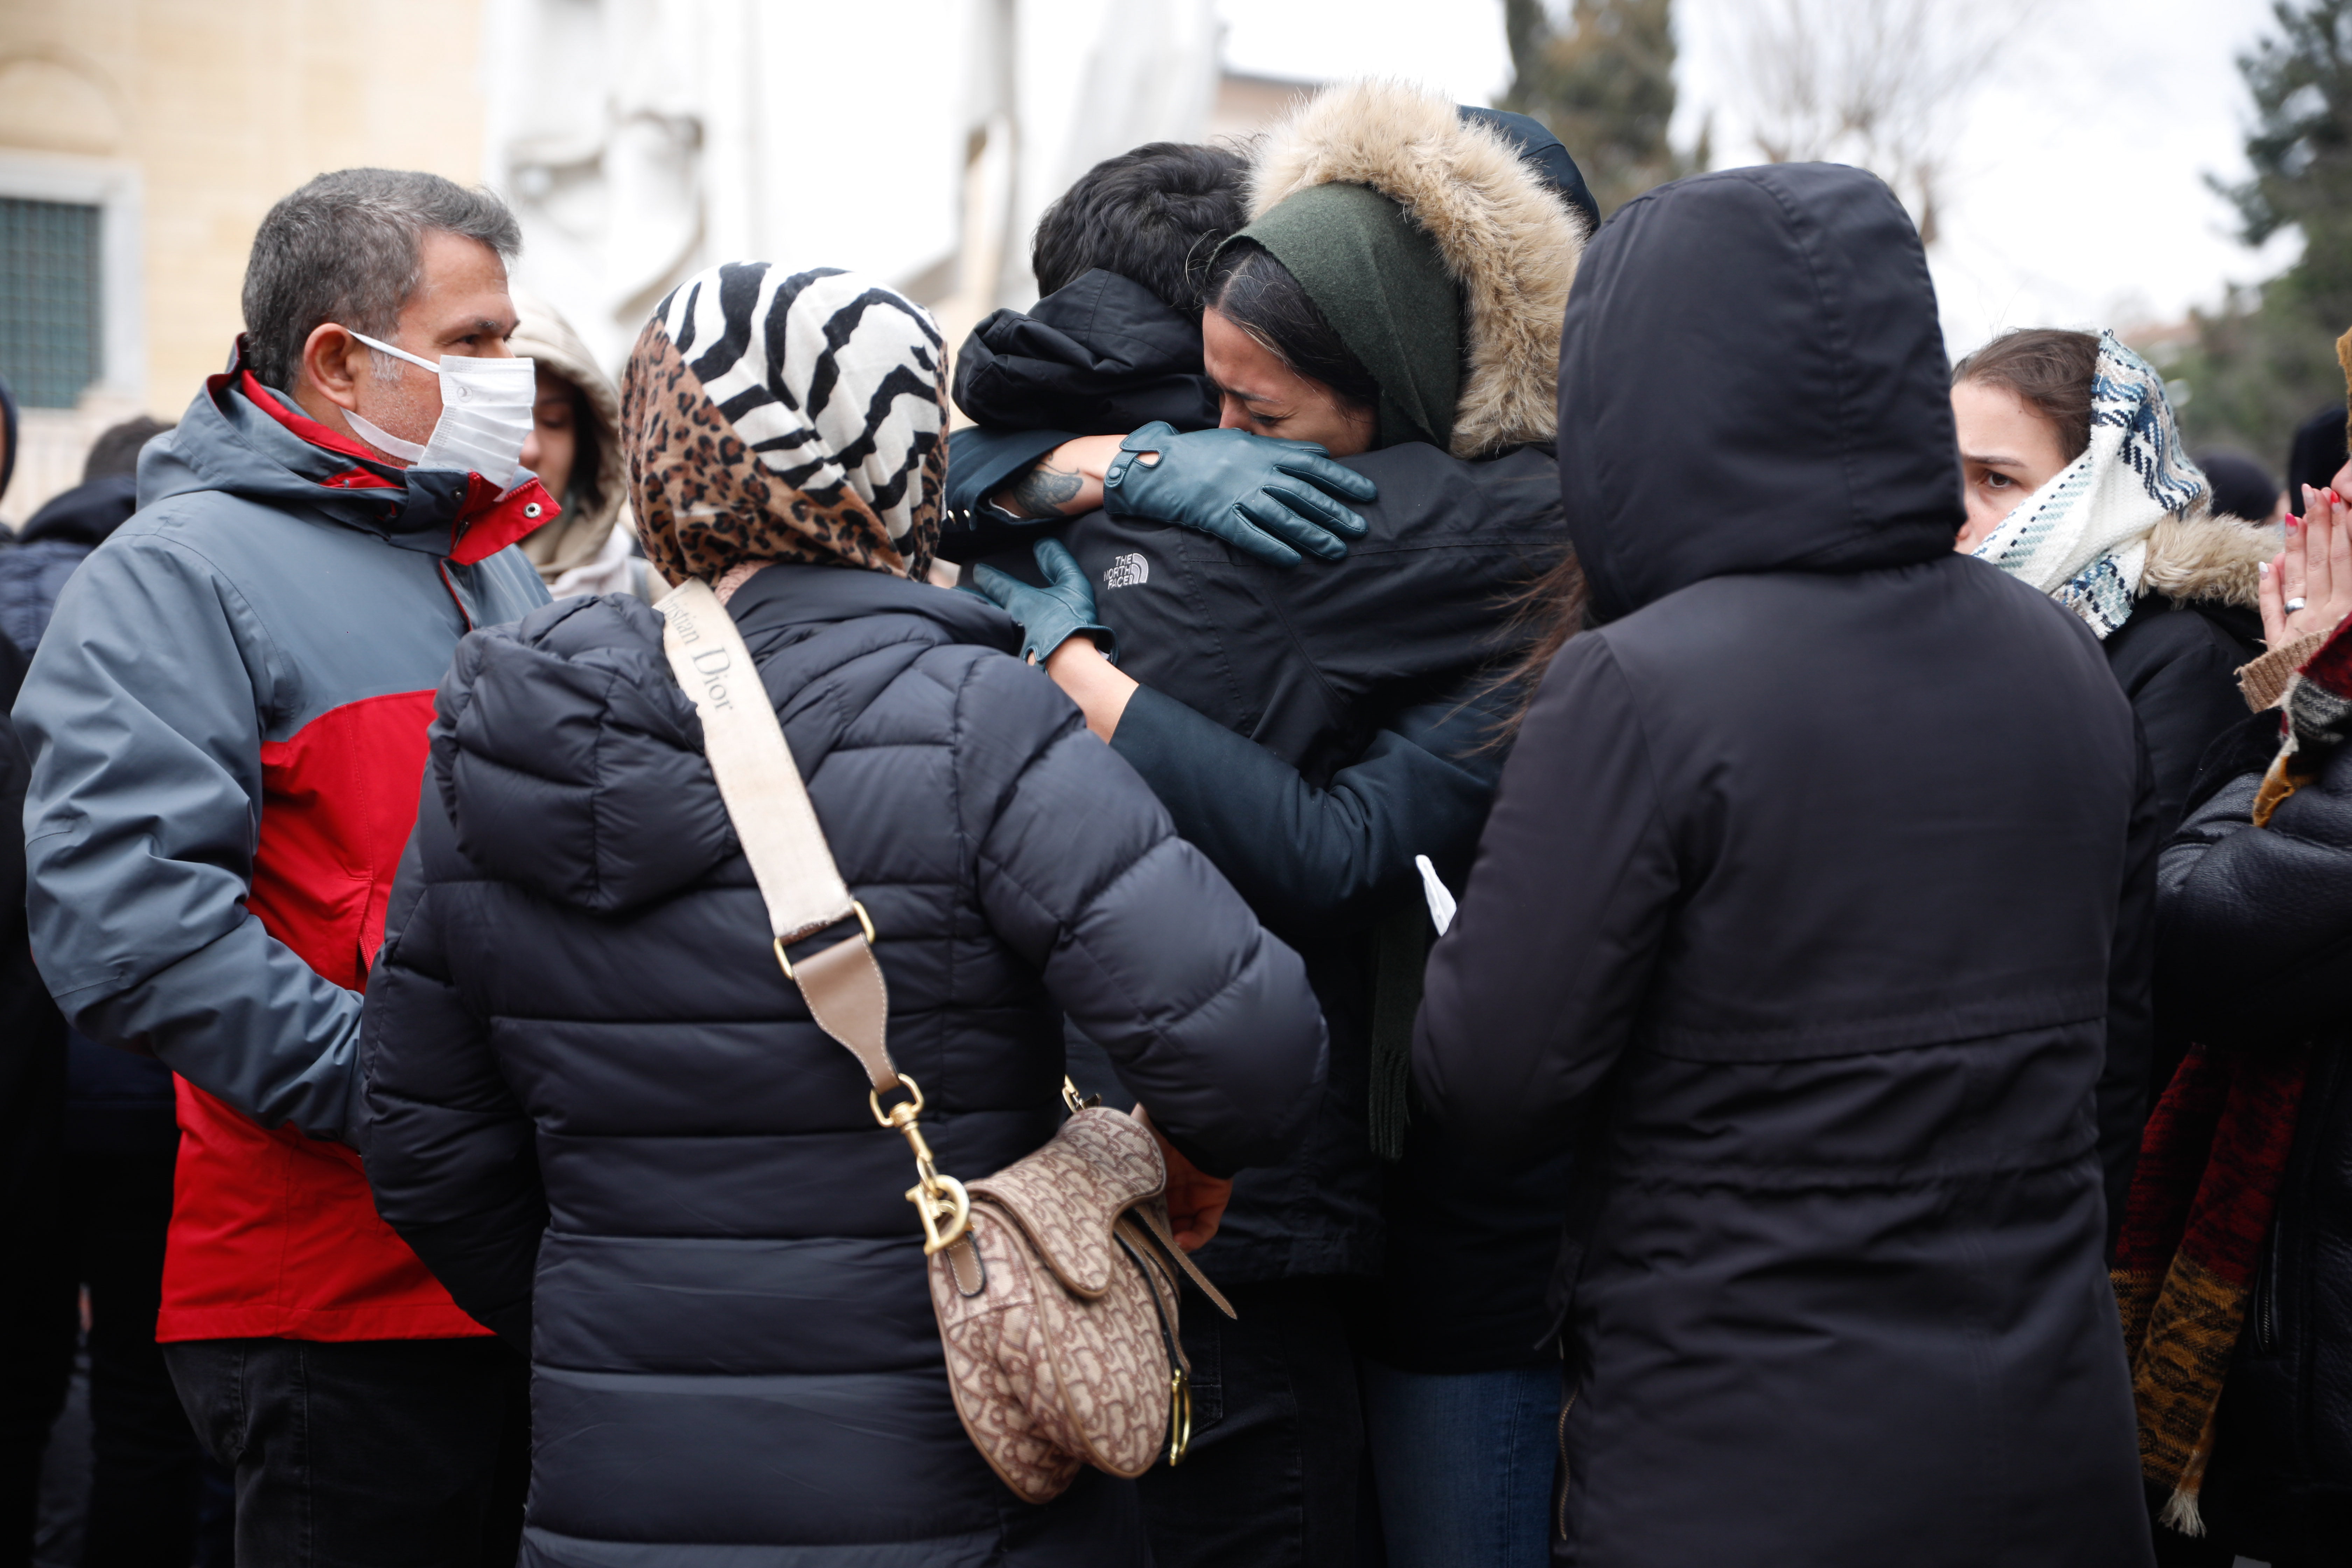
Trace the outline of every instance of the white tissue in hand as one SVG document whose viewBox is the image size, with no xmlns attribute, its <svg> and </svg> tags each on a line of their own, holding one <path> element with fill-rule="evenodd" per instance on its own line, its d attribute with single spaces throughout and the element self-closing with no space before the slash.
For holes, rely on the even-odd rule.
<svg viewBox="0 0 2352 1568">
<path fill-rule="evenodd" d="M 1442 880 L 1427 856 L 1416 855 L 1415 863 L 1422 876 L 1426 898 L 1433 921 L 1440 936 L 1447 931 L 1456 911 L 1456 900 Z"/>
</svg>

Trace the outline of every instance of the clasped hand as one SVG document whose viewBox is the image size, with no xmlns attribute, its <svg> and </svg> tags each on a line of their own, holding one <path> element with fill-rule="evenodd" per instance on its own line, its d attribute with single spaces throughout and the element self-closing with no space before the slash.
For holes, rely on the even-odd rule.
<svg viewBox="0 0 2352 1568">
<path fill-rule="evenodd" d="M 2305 513 L 2300 520 L 2291 517 L 2285 522 L 2284 550 L 2262 568 L 2258 596 L 2266 645 L 2274 650 L 2310 634 L 2332 631 L 2352 610 L 2352 507 L 2332 489 L 2317 489 L 2304 486 Z"/>
<path fill-rule="evenodd" d="M 992 600 L 1018 624 L 1024 632 L 1024 657 L 1040 665 L 1072 635 L 1087 634 L 1107 657 L 1116 663 L 1116 634 L 1098 622 L 1091 585 L 1071 552 L 1056 540 L 1046 539 L 1036 542 L 1032 552 L 1046 584 L 1034 587 L 983 563 L 975 566 L 967 589 Z"/>
<path fill-rule="evenodd" d="M 1174 523 L 1211 535 L 1261 561 L 1285 568 L 1299 565 L 1302 551 L 1329 561 L 1344 557 L 1347 539 L 1361 539 L 1368 528 L 1363 519 L 1332 497 L 1368 502 L 1378 499 L 1375 482 L 1333 460 L 1319 444 L 1261 437 L 1232 428 L 1180 433 L 1163 420 L 1143 426 L 1126 437 L 1105 473 L 1103 506 L 1111 516 Z"/>
</svg>

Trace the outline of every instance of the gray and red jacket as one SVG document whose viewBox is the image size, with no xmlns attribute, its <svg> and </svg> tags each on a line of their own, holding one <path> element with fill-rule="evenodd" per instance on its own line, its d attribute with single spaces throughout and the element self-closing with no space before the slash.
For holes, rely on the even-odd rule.
<svg viewBox="0 0 2352 1568">
<path fill-rule="evenodd" d="M 160 1058 L 176 1073 L 180 1148 L 157 1339 L 277 1337 L 327 1341 L 450 1337 L 482 1333 L 376 1214 L 352 1141 L 362 1118 L 356 1051 L 362 996 L 399 858 L 415 823 L 435 690 L 467 630 L 513 620 L 548 599 L 537 573 L 511 543 L 556 512 L 534 479 L 504 500 L 472 475 L 387 468 L 232 363 L 142 458 L 138 512 L 85 561 L 66 584 L 13 712 L 33 769 L 25 811 L 32 946 L 45 981 L 73 1025 L 95 1039 Z"/>
</svg>

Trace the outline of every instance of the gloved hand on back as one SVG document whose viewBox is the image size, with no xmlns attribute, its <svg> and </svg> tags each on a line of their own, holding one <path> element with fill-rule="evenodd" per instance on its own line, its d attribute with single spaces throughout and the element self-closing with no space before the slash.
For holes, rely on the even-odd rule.
<svg viewBox="0 0 2352 1568">
<path fill-rule="evenodd" d="M 1299 564 L 1301 551 L 1332 561 L 1346 554 L 1345 540 L 1363 537 L 1367 523 L 1333 496 L 1365 503 L 1378 499 L 1375 482 L 1333 460 L 1319 444 L 1260 437 L 1230 427 L 1180 434 L 1165 422 L 1155 422 L 1129 434 L 1104 474 L 1104 508 L 1112 516 L 1181 525 L 1213 536 L 1261 561 L 1285 568 Z"/>
<path fill-rule="evenodd" d="M 1024 656 L 1040 665 L 1072 635 L 1088 634 L 1111 663 L 1117 659 L 1115 633 L 1097 621 L 1094 597 L 1087 576 L 1066 546 L 1050 538 L 1035 543 L 1033 554 L 1048 585 L 1036 588 L 984 563 L 975 566 L 968 590 L 979 593 L 1004 610 L 1024 631 Z"/>
</svg>

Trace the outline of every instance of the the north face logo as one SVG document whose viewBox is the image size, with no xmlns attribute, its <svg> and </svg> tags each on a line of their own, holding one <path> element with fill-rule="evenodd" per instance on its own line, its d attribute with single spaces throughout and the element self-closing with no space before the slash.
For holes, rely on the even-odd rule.
<svg viewBox="0 0 2352 1568">
<path fill-rule="evenodd" d="M 1106 589 L 1132 585 L 1142 585 L 1148 582 L 1149 572 L 1147 559 L 1138 552 L 1117 556 L 1103 575 Z"/>
</svg>

